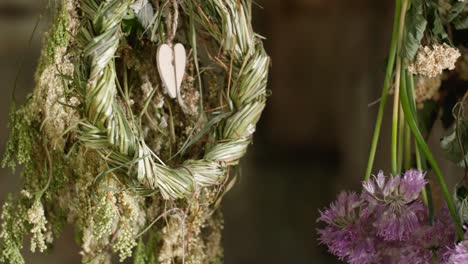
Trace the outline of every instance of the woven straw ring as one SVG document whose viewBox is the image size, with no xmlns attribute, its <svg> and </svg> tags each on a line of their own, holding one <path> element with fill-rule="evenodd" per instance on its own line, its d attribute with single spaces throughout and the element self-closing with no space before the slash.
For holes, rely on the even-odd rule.
<svg viewBox="0 0 468 264">
<path fill-rule="evenodd" d="M 84 17 L 90 24 L 81 29 L 79 41 L 86 47 L 81 57 L 89 66 L 89 70 L 84 74 L 79 74 L 83 84 L 79 90 L 85 99 L 81 111 L 83 120 L 79 126 L 79 140 L 88 147 L 96 150 L 105 158 L 110 169 L 129 176 L 130 179 L 138 179 L 137 185 L 141 188 L 160 191 L 164 199 L 174 199 L 186 197 L 195 191 L 198 186 L 208 186 L 218 184 L 225 178 L 227 166 L 236 165 L 245 153 L 254 133 L 256 124 L 265 106 L 267 77 L 269 64 L 269 58 L 264 50 L 260 39 L 253 31 L 250 21 L 250 5 L 248 0 L 185 0 L 180 2 L 181 10 L 194 19 L 196 29 L 208 32 L 220 51 L 218 59 L 228 66 L 224 67 L 225 85 L 220 88 L 225 95 L 227 108 L 223 113 L 223 119 L 208 131 L 213 143 L 205 147 L 203 158 L 199 160 L 188 160 L 175 168 L 171 168 L 155 155 L 145 142 L 142 135 L 136 133 L 138 125 L 130 116 L 127 109 L 118 100 L 117 77 L 114 58 L 123 35 L 120 29 L 123 17 L 129 10 L 132 1 L 102 1 L 99 12 L 93 12 L 97 8 L 85 5 L 91 1 L 83 1 L 81 7 Z"/>
</svg>

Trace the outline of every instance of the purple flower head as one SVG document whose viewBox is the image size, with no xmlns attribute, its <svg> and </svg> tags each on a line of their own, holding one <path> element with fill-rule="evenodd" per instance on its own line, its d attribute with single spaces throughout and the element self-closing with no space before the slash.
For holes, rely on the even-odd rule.
<svg viewBox="0 0 468 264">
<path fill-rule="evenodd" d="M 345 226 L 349 224 L 354 223 L 358 218 L 358 210 L 362 205 L 362 201 L 356 193 L 352 192 L 348 193 L 347 192 L 343 192 L 338 195 L 336 202 L 331 203 L 330 208 L 324 210 L 323 213 L 321 210 L 318 221 L 322 221 L 328 224 L 332 224 L 340 226 Z"/>
<path fill-rule="evenodd" d="M 421 202 L 417 201 L 407 205 L 402 205 L 397 208 L 382 208 L 382 212 L 377 218 L 374 224 L 377 230 L 378 235 L 382 237 L 384 240 L 393 241 L 401 241 L 408 240 L 410 236 L 416 229 L 420 227 L 420 221 L 418 215 L 425 210 L 425 209 Z"/>
<path fill-rule="evenodd" d="M 402 194 L 407 201 L 412 201 L 418 198 L 419 195 L 422 190 L 427 183 L 427 179 L 424 179 L 425 174 L 423 172 L 416 170 L 408 170 L 404 175 L 401 181 L 400 187 L 399 190 L 400 194 Z"/>
<path fill-rule="evenodd" d="M 420 222 L 424 224 L 411 235 L 412 244 L 424 250 L 432 252 L 434 259 L 440 260 L 436 263 L 447 263 L 448 256 L 447 251 L 453 244 L 456 238 L 456 230 L 448 209 L 446 205 L 444 205 L 435 218 L 431 225 L 429 221 L 429 216 L 427 212 L 420 216 Z"/>
<path fill-rule="evenodd" d="M 366 192 L 378 200 L 397 200 L 408 203 L 416 200 L 427 182 L 424 178 L 424 173 L 420 171 L 416 170 L 410 170 L 404 173 L 403 179 L 399 176 L 391 177 L 386 178 L 381 170 L 376 177 L 367 181 L 363 182 L 363 187 Z"/>
<path fill-rule="evenodd" d="M 456 245 L 454 249 L 453 249 L 448 252 L 449 255 L 448 259 L 446 263 L 449 264 L 464 264 L 468 263 L 468 240 L 464 240 Z"/>
<path fill-rule="evenodd" d="M 362 210 L 365 202 L 355 193 L 341 192 L 336 201 L 331 204 L 330 207 L 321 212 L 318 220 L 328 224 L 325 228 L 318 230 L 319 238 L 320 243 L 325 244 L 331 253 L 350 263 L 370 263 L 375 254 L 375 246 L 374 239 L 375 235 L 372 230 L 372 225 L 365 222 L 368 218 L 367 210 Z"/>
<path fill-rule="evenodd" d="M 369 204 L 375 205 L 378 211 L 374 224 L 377 230 L 377 234 L 387 241 L 400 241 L 407 240 L 412 232 L 420 226 L 419 215 L 423 213 L 425 209 L 423 205 L 417 199 L 422 189 L 427 182 L 424 178 L 424 174 L 421 171 L 411 170 L 406 172 L 402 178 L 399 176 L 385 178 L 383 172 L 379 172 L 376 177 L 363 183 L 363 187 L 365 191 L 365 197 Z"/>
</svg>

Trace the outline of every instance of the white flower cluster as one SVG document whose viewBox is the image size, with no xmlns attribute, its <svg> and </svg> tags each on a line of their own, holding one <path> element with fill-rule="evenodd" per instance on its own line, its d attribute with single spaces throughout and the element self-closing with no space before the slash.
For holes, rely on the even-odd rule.
<svg viewBox="0 0 468 264">
<path fill-rule="evenodd" d="M 140 208 L 139 203 L 141 198 L 133 196 L 125 192 L 122 192 L 117 195 L 118 199 L 118 204 L 120 212 L 120 216 L 119 225 L 116 238 L 116 242 L 113 246 L 113 251 L 118 252 L 121 263 L 127 258 L 132 256 L 132 252 L 133 248 L 137 245 L 135 238 L 138 232 L 145 222 L 145 215 L 144 211 Z"/>
<path fill-rule="evenodd" d="M 30 231 L 32 235 L 31 240 L 31 252 L 35 252 L 36 248 L 38 248 L 40 252 L 44 252 L 47 248 L 46 243 L 46 236 L 44 235 L 47 230 L 46 226 L 47 222 L 46 218 L 45 218 L 43 205 L 40 201 L 36 201 L 33 205 L 27 212 L 27 219 L 28 223 L 32 225 L 32 227 Z"/>
<path fill-rule="evenodd" d="M 116 200 L 113 194 L 109 193 L 104 193 L 100 198 L 98 205 L 97 203 L 97 208 L 96 213 L 93 217 L 93 232 L 95 236 L 95 239 L 100 239 L 111 234 L 113 229 L 113 227 L 117 214 L 116 210 L 114 209 Z"/>
<path fill-rule="evenodd" d="M 113 246 L 113 250 L 119 254 L 120 263 L 122 262 L 127 258 L 132 256 L 132 250 L 137 244 L 135 240 L 135 235 L 133 227 L 132 229 L 132 224 L 128 218 L 121 218 L 121 221 L 117 235 L 117 240 Z"/>
<path fill-rule="evenodd" d="M 420 46 L 419 50 L 413 63 L 408 66 L 408 71 L 413 74 L 420 75 L 431 78 L 441 74 L 443 70 L 447 69 L 451 70 L 455 68 L 455 64 L 457 60 L 461 55 L 458 50 L 444 43 L 443 45 L 437 44 L 432 46 L 432 48 L 428 46 Z"/>
<path fill-rule="evenodd" d="M 441 85 L 442 80 L 440 74 L 439 76 L 432 78 L 428 78 L 420 76 L 415 83 L 415 87 L 414 94 L 418 109 L 422 109 L 424 101 L 431 99 L 437 100 L 439 97 L 439 89 Z"/>
</svg>

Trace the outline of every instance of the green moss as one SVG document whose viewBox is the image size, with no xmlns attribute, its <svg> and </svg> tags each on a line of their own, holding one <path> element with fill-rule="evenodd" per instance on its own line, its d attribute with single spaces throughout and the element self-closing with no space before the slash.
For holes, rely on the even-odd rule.
<svg viewBox="0 0 468 264">
<path fill-rule="evenodd" d="M 45 35 L 45 46 L 42 52 L 37 71 L 37 75 L 39 76 L 47 65 L 50 65 L 54 63 L 56 51 L 59 48 L 67 46 L 70 37 L 67 28 L 68 28 L 69 20 L 66 7 L 65 9 L 65 2 L 63 1 L 58 14 L 55 18 L 52 25 L 51 29 Z"/>
<path fill-rule="evenodd" d="M 61 8 L 61 12 L 54 23 L 54 25 L 51 30 L 51 34 L 49 35 L 47 47 L 47 58 L 51 59 L 50 64 L 54 58 L 56 48 L 61 47 L 65 47 L 68 43 L 69 35 L 67 30 L 68 22 L 68 16 L 65 8 Z"/>
</svg>

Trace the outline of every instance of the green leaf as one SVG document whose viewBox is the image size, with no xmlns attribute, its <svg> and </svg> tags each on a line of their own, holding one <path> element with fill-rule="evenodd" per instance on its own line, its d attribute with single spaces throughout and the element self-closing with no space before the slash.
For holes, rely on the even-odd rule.
<svg viewBox="0 0 468 264">
<path fill-rule="evenodd" d="M 447 159 L 453 162 L 458 166 L 465 167 L 463 158 L 467 159 L 468 157 L 466 153 L 468 149 L 468 121 L 463 120 L 459 122 L 460 138 L 461 143 L 465 151 L 464 155 L 457 138 L 456 130 L 456 126 L 454 126 L 453 130 L 450 135 L 444 137 L 441 141 L 441 145 L 446 155 Z"/>
<path fill-rule="evenodd" d="M 446 32 L 438 11 L 436 10 L 434 10 L 434 18 L 432 31 L 440 40 L 444 40 L 448 38 L 448 36 Z"/>
<path fill-rule="evenodd" d="M 447 21 L 450 22 L 454 21 L 462 12 L 463 11 L 466 4 L 465 2 L 458 2 L 454 4 L 450 10 L 448 15 L 447 17 Z"/>
<path fill-rule="evenodd" d="M 426 19 L 423 14 L 423 6 L 421 1 L 414 1 L 412 6 L 407 15 L 406 26 L 406 35 L 404 43 L 402 49 L 402 55 L 406 58 L 411 61 L 413 60 L 417 52 L 419 47 L 428 23 Z"/>
<path fill-rule="evenodd" d="M 454 25 L 457 30 L 461 30 L 468 29 L 468 16 L 467 14 L 463 14 L 456 18 L 453 22 Z"/>
<path fill-rule="evenodd" d="M 438 113 L 438 106 L 436 102 L 432 100 L 427 100 L 423 102 L 423 108 L 418 111 L 417 110 L 418 116 L 418 122 L 420 130 L 423 135 L 427 135 L 429 133 L 437 119 Z"/>
</svg>

